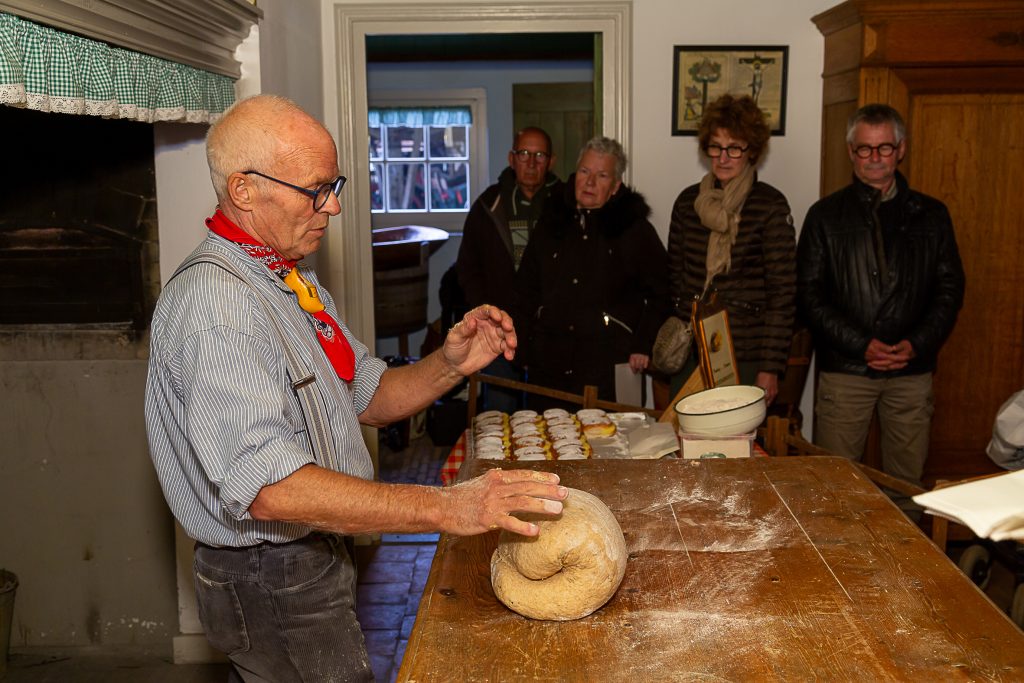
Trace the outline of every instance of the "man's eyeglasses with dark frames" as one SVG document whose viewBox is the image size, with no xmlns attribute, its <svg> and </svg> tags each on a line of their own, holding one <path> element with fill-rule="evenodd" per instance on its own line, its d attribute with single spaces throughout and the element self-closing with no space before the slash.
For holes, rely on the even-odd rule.
<svg viewBox="0 0 1024 683">
<path fill-rule="evenodd" d="M 705 154 L 711 158 L 720 158 L 723 150 L 729 158 L 738 159 L 749 149 L 749 145 L 743 147 L 736 145 L 732 145 L 725 147 L 713 143 L 707 145 L 704 149 Z"/>
<path fill-rule="evenodd" d="M 244 174 L 253 174 L 280 184 L 293 189 L 304 194 L 312 199 L 314 211 L 320 211 L 326 203 L 332 193 L 337 197 L 347 181 L 346 176 L 339 176 L 330 182 L 319 185 L 315 190 L 312 190 L 295 185 L 254 170 L 248 170 L 241 173 Z"/>
<path fill-rule="evenodd" d="M 551 156 L 549 153 L 541 151 L 532 151 L 526 149 L 512 150 L 512 152 L 518 160 L 524 163 L 532 159 L 540 163 L 544 162 Z"/>
<path fill-rule="evenodd" d="M 876 146 L 864 145 L 860 145 L 853 148 L 854 154 L 863 159 L 869 159 L 875 151 L 881 157 L 888 157 L 893 155 L 899 145 L 889 143 L 883 143 Z"/>
</svg>

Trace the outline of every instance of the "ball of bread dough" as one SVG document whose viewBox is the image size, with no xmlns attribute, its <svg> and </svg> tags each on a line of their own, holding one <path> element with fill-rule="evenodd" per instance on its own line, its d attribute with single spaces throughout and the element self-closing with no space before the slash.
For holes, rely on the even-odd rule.
<svg viewBox="0 0 1024 683">
<path fill-rule="evenodd" d="M 607 602 L 618 588 L 625 572 L 627 553 L 622 531 L 613 514 L 603 502 L 587 492 L 570 488 L 560 516 L 553 518 L 530 518 L 541 527 L 538 537 L 526 537 L 506 531 L 502 531 L 498 546 L 491 558 L 491 582 L 496 595 L 507 607 L 529 618 L 561 621 L 577 619 L 589 615 Z"/>
</svg>

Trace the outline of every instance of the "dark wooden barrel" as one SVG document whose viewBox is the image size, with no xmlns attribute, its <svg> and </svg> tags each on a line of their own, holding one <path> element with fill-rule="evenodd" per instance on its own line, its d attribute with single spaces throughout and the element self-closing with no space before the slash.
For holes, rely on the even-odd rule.
<svg viewBox="0 0 1024 683">
<path fill-rule="evenodd" d="M 388 337 L 415 332 L 425 327 L 427 323 L 428 281 L 428 264 L 425 257 L 422 262 L 414 266 L 374 271 L 374 305 L 376 333 L 378 337 Z"/>
<path fill-rule="evenodd" d="M 401 226 L 394 228 L 377 229 L 373 231 L 374 301 L 376 337 L 389 337 L 406 335 L 423 329 L 427 324 L 429 257 L 448 237 L 446 231 L 424 226 Z"/>
</svg>

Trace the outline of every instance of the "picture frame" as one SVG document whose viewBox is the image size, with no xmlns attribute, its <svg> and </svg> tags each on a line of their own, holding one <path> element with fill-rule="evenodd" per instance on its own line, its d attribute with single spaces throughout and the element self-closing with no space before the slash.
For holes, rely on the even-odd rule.
<svg viewBox="0 0 1024 683">
<path fill-rule="evenodd" d="M 723 94 L 750 95 L 767 115 L 772 135 L 785 135 L 786 94 L 788 75 L 788 46 L 674 46 L 672 114 L 672 136 L 696 136 L 705 106 Z"/>
<path fill-rule="evenodd" d="M 713 313 L 697 318 L 696 339 L 701 372 L 706 388 L 739 384 L 739 374 L 727 313 L 724 308 Z"/>
</svg>

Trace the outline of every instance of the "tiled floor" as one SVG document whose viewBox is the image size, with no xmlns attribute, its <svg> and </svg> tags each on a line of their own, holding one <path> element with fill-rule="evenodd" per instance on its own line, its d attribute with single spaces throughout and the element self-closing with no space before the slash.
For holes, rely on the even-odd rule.
<svg viewBox="0 0 1024 683">
<path fill-rule="evenodd" d="M 387 542 L 373 548 L 371 552 L 361 558 L 360 574 L 357 601 L 357 609 L 374 671 L 378 681 L 394 681 L 413 625 L 434 552 L 437 537 L 427 537 L 425 543 Z"/>
</svg>

